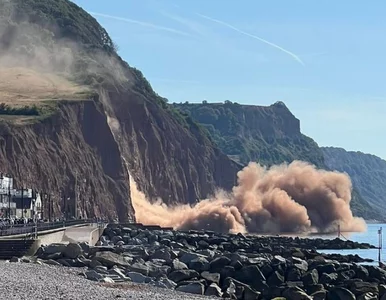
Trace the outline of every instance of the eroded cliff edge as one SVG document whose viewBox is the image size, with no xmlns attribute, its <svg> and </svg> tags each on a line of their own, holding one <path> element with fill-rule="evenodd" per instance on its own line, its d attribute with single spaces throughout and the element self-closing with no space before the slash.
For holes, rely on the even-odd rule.
<svg viewBox="0 0 386 300">
<path fill-rule="evenodd" d="M 0 122 L 0 163 L 3 171 L 14 176 L 16 185 L 33 188 L 46 193 L 51 193 L 54 205 L 54 215 L 61 218 L 65 205 L 63 198 L 70 198 L 67 204 L 68 209 L 72 212 L 75 195 L 75 186 L 77 186 L 80 200 L 79 206 L 87 211 L 87 217 L 105 216 L 111 219 L 118 218 L 122 220 L 132 219 L 134 215 L 130 200 L 130 191 L 128 183 L 128 174 L 122 162 L 119 148 L 113 137 L 104 112 L 94 101 L 59 102 L 55 113 L 51 116 L 42 120 L 33 120 L 23 124 L 18 124 L 20 117 Z"/>
</svg>

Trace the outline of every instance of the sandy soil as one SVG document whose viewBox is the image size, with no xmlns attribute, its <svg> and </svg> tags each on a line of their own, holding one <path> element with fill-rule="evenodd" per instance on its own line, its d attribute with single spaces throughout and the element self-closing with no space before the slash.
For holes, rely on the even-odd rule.
<svg viewBox="0 0 386 300">
<path fill-rule="evenodd" d="M 88 88 L 76 84 L 64 78 L 54 74 L 46 73 L 40 73 L 31 69 L 18 67 L 14 68 L 0 68 L 0 103 L 11 104 L 15 106 L 36 104 L 37 103 L 44 100 L 63 100 L 61 99 L 76 100 L 81 99 L 86 96 L 81 92 L 86 92 Z"/>
</svg>

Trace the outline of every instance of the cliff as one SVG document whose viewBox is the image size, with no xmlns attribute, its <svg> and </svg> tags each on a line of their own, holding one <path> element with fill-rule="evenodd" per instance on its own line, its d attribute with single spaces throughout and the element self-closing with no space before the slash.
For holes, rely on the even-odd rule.
<svg viewBox="0 0 386 300">
<path fill-rule="evenodd" d="M 373 206 L 383 214 L 386 212 L 386 188 L 384 183 L 386 178 L 386 161 L 374 155 L 368 154 L 361 152 L 347 151 L 342 148 L 326 147 L 322 147 L 326 165 L 335 170 L 348 173 L 349 174 L 354 184 L 362 196 Z"/>
<path fill-rule="evenodd" d="M 88 216 L 100 216 L 117 217 L 122 220 L 135 218 L 130 198 L 129 175 L 133 176 L 139 188 L 150 199 L 162 198 L 166 203 L 193 203 L 214 194 L 217 188 L 231 189 L 236 184 L 236 173 L 242 167 L 222 153 L 201 128 L 189 117 L 182 115 L 170 107 L 163 98 L 156 94 L 140 71 L 131 67 L 119 57 L 115 50 L 115 46 L 105 30 L 86 12 L 70 1 L 28 0 L 10 2 L 0 0 L 0 47 L 3 51 L 0 60 L 0 85 L 2 89 L 0 100 L 4 107 L 0 112 L 2 145 L 1 163 L 3 171 L 15 176 L 18 187 L 22 184 L 53 193 L 57 215 L 64 210 L 65 203 L 59 199 L 59 194 L 68 196 L 73 203 L 75 178 L 82 193 L 81 207 L 84 197 Z M 78 183 L 86 179 L 84 184 Z"/>
<path fill-rule="evenodd" d="M 126 169 L 122 162 L 118 145 L 115 141 L 111 132 L 105 115 L 91 99 L 90 101 L 58 103 L 57 111 L 47 119 L 29 121 L 24 124 L 19 124 L 12 120 L 2 121 L 0 125 L 0 163 L 3 171 L 15 177 L 16 185 L 30 187 L 46 193 L 50 193 L 54 203 L 54 215 L 59 218 L 65 210 L 66 205 L 69 212 L 74 212 L 75 191 L 79 196 L 79 204 L 81 212 L 86 211 L 88 217 L 102 216 L 126 220 L 133 216 L 133 209 L 129 201 L 130 191 L 127 184 L 128 176 Z M 63 201 L 70 197 L 67 204 Z M 76 186 L 76 180 L 81 183 Z M 20 117 L 16 120 L 20 121 Z"/>
<path fill-rule="evenodd" d="M 322 150 L 315 141 L 301 133 L 300 122 L 291 112 L 282 101 L 269 106 L 240 105 L 226 100 L 225 103 L 213 103 L 191 104 L 187 103 L 173 104 L 174 107 L 190 116 L 206 128 L 212 140 L 216 142 L 221 150 L 234 160 L 244 165 L 251 161 L 256 161 L 263 165 L 270 166 L 285 162 L 289 163 L 295 160 L 302 160 L 313 164 L 322 169 L 335 170 L 335 163 L 326 164 Z M 351 207 L 354 215 L 368 219 L 384 220 L 383 216 L 369 204 L 358 190 L 357 184 L 354 180 L 352 195 Z"/>
<path fill-rule="evenodd" d="M 191 117 L 206 127 L 213 139 L 226 154 L 243 164 L 246 164 L 250 161 L 257 161 L 262 164 L 268 166 L 285 162 L 291 162 L 294 160 L 302 160 L 310 162 L 319 167 L 324 167 L 323 155 L 317 144 L 310 138 L 302 134 L 300 130 L 300 122 L 281 101 L 269 106 L 238 105 L 239 104 L 226 101 L 225 103 L 181 104 L 172 104 L 177 108 L 184 112 L 188 113 Z"/>
</svg>

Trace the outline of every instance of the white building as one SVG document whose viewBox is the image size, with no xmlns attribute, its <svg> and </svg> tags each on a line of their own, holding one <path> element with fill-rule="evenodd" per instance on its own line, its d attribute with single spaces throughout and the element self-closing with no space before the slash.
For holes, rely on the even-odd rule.
<svg viewBox="0 0 386 300">
<path fill-rule="evenodd" d="M 13 179 L 12 177 L 4 176 L 1 172 L 0 174 L 0 216 L 3 217 L 7 217 L 11 216 L 12 217 L 16 215 L 16 204 L 12 199 L 15 192 L 14 188 L 13 187 Z"/>
</svg>

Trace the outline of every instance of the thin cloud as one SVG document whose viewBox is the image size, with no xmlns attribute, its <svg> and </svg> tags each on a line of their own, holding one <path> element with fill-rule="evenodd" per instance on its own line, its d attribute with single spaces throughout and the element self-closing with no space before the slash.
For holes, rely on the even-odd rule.
<svg viewBox="0 0 386 300">
<path fill-rule="evenodd" d="M 220 24 L 229 28 L 239 33 L 252 38 L 256 39 L 273 47 L 289 55 L 299 63 L 304 66 L 305 64 L 297 55 L 290 51 L 283 48 L 276 44 L 270 42 L 264 39 L 252 34 L 246 32 L 220 20 L 212 18 L 208 16 L 197 13 L 195 14 L 199 16 L 201 16 L 200 17 L 216 23 Z"/>
<path fill-rule="evenodd" d="M 190 29 L 192 31 L 200 35 L 200 36 L 204 36 L 207 37 L 208 35 L 208 33 L 205 27 L 200 24 L 182 17 L 169 13 L 165 11 L 161 10 L 160 13 L 166 17 L 167 17 L 173 20 L 174 21 L 178 22 L 183 25 Z"/>
<path fill-rule="evenodd" d="M 167 27 L 161 26 L 146 22 L 121 17 L 109 15 L 95 12 L 88 12 L 92 15 L 111 19 L 125 22 L 138 25 L 145 27 L 152 28 L 152 29 L 164 31 L 184 36 L 189 36 L 191 35 L 187 33 L 182 31 Z"/>
</svg>

